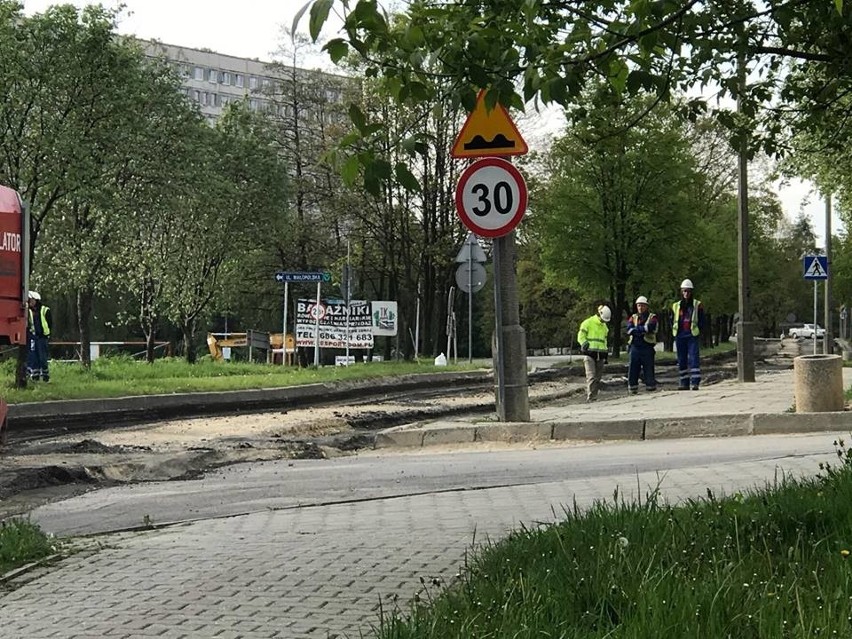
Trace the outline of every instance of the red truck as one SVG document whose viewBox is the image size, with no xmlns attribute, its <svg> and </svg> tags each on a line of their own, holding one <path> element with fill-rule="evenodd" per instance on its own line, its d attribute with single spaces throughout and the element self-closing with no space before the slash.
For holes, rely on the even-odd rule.
<svg viewBox="0 0 852 639">
<path fill-rule="evenodd" d="M 28 287 L 29 261 L 29 227 L 28 212 L 17 192 L 9 188 L 0 186 L 0 346 L 26 345 L 27 313 L 26 303 Z M 6 402 L 0 397 L 0 446 L 5 442 L 7 427 L 7 418 L 8 408 Z M 19 354 L 19 380 L 22 359 Z"/>
</svg>

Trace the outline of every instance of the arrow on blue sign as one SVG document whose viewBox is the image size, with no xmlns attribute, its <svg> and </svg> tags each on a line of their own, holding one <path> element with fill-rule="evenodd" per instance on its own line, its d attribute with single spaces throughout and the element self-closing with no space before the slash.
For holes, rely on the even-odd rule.
<svg viewBox="0 0 852 639">
<path fill-rule="evenodd" d="M 803 258 L 804 268 L 804 279 L 809 280 L 824 280 L 828 278 L 828 269 L 827 256 L 822 256 L 814 255 L 812 256 L 806 256 Z"/>
</svg>

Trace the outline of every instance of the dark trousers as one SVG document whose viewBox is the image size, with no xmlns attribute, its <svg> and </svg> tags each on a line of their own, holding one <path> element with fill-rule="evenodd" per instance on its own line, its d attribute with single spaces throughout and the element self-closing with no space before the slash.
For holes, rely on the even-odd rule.
<svg viewBox="0 0 852 639">
<path fill-rule="evenodd" d="M 656 390 L 656 383 L 654 366 L 655 356 L 655 351 L 653 345 L 647 343 L 639 345 L 629 345 L 629 352 L 628 379 L 628 391 L 633 392 L 638 391 L 640 375 L 647 390 Z"/>
<path fill-rule="evenodd" d="M 699 345 L 699 338 L 690 334 L 676 337 L 676 343 L 678 367 L 680 376 L 679 381 L 680 388 L 689 388 L 691 383 L 692 388 L 698 388 L 701 381 Z"/>
<path fill-rule="evenodd" d="M 27 366 L 27 372 L 30 378 L 34 381 L 41 379 L 43 381 L 49 381 L 49 364 L 48 341 L 48 337 L 29 334 L 28 341 L 29 348 Z"/>
</svg>

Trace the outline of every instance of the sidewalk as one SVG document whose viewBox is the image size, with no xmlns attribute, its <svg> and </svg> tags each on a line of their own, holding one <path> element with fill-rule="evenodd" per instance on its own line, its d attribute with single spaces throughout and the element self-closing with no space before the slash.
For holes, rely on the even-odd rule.
<svg viewBox="0 0 852 639">
<path fill-rule="evenodd" d="M 384 430 L 377 435 L 376 447 L 415 447 L 495 441 L 597 440 L 619 439 L 638 440 L 666 438 L 820 432 L 847 428 L 850 422 L 849 412 L 795 414 L 793 370 L 757 372 L 755 383 L 740 383 L 733 379 L 703 386 L 700 391 L 661 390 L 657 392 L 629 395 L 625 391 L 608 391 L 601 393 L 602 400 L 589 404 L 566 403 L 531 409 L 529 423 L 508 423 L 467 417 L 415 423 Z M 852 385 L 852 368 L 843 368 L 844 389 Z"/>
</svg>

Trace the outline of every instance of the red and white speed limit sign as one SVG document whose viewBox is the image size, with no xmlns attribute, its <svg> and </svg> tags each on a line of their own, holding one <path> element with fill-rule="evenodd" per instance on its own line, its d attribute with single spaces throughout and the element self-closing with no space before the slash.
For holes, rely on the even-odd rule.
<svg viewBox="0 0 852 639">
<path fill-rule="evenodd" d="M 501 158 L 484 158 L 466 168 L 460 178 L 456 191 L 456 207 L 462 223 L 477 235 L 485 237 L 499 237 L 507 234 L 514 229 L 523 217 L 527 203 L 527 189 L 523 176 L 510 162 Z"/>
<path fill-rule="evenodd" d="M 322 305 L 313 304 L 308 307 L 308 313 L 311 318 L 315 320 L 321 320 L 325 317 L 326 313 L 326 306 Z"/>
</svg>

